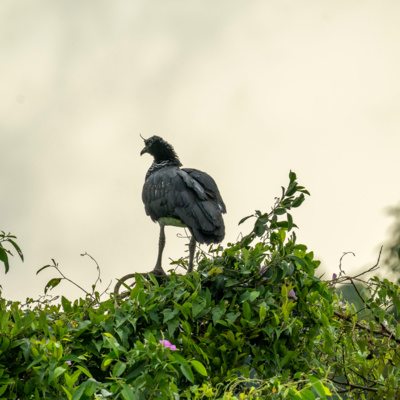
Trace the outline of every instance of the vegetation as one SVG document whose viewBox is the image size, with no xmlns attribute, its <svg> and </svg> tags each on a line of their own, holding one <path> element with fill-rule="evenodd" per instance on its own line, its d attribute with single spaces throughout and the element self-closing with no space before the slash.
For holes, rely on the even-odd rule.
<svg viewBox="0 0 400 400">
<path fill-rule="evenodd" d="M 178 275 L 172 271 L 168 281 L 157 280 L 152 274 L 145 277 L 136 273 L 135 286 L 121 295 L 112 294 L 103 301 L 94 283 L 93 292 L 74 302 L 62 297 L 60 305 L 55 305 L 45 297 L 38 301 L 29 300 L 24 304 L 0 299 L 0 399 L 144 399 L 298 399 L 305 400 L 339 398 L 360 399 L 397 399 L 400 385 L 400 324 L 395 320 L 393 311 L 400 306 L 400 287 L 390 281 L 373 278 L 358 290 L 362 276 L 348 277 L 341 268 L 332 280 L 324 281 L 314 275 L 319 263 L 305 245 L 297 243 L 291 211 L 303 203 L 308 191 L 298 184 L 295 174 L 291 171 L 289 184 L 268 214 L 257 211 L 251 216 L 255 221 L 253 229 L 238 242 L 210 248 L 208 253 L 197 252 L 198 270 L 188 275 Z M 356 289 L 362 306 L 362 311 L 344 301 L 337 287 L 339 283 L 348 283 Z M 51 289 L 67 278 L 63 275 L 48 282 L 46 290 Z M 187 267 L 187 260 L 182 258 L 172 264 Z M 55 262 L 51 267 L 60 270 Z"/>
</svg>

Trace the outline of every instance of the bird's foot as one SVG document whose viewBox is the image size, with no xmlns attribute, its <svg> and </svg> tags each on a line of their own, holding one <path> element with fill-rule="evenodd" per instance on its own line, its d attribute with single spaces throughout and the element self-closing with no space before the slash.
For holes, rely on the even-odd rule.
<svg viewBox="0 0 400 400">
<path fill-rule="evenodd" d="M 168 276 L 160 265 L 156 264 L 155 268 L 150 272 L 148 272 L 154 275 L 154 276 L 163 277 L 168 277 Z"/>
</svg>

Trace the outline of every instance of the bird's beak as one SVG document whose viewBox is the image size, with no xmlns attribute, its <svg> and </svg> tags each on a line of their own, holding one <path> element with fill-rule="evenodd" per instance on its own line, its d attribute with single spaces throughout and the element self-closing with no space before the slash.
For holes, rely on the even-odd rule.
<svg viewBox="0 0 400 400">
<path fill-rule="evenodd" d="M 143 155 L 144 153 L 148 153 L 148 149 L 147 146 L 145 146 L 145 147 L 140 153 L 140 155 Z M 142 137 L 141 133 L 140 136 L 144 141 L 146 145 L 146 143 L 146 139 Z"/>
<path fill-rule="evenodd" d="M 140 153 L 140 155 L 143 155 L 144 153 L 148 153 L 148 150 L 146 146 L 144 149 L 143 147 L 143 149 Z"/>
</svg>

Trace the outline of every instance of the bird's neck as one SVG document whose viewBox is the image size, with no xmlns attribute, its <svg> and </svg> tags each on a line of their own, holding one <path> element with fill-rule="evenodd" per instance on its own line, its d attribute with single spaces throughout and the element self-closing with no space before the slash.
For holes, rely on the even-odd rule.
<svg viewBox="0 0 400 400">
<path fill-rule="evenodd" d="M 179 159 L 174 159 L 176 160 L 168 160 L 158 161 L 154 160 L 152 164 L 146 174 L 146 180 L 150 175 L 159 170 L 168 167 L 175 167 L 179 168 L 182 164 L 180 163 Z"/>
</svg>

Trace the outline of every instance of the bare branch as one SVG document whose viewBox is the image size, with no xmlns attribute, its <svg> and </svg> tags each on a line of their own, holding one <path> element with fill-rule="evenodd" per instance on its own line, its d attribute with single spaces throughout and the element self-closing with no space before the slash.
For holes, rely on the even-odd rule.
<svg viewBox="0 0 400 400">
<path fill-rule="evenodd" d="M 80 255 L 83 256 L 88 256 L 95 262 L 98 272 L 98 276 L 94 284 L 95 287 L 97 284 L 97 282 L 102 282 L 100 277 L 101 273 L 100 267 L 96 259 L 86 252 Z"/>
</svg>

